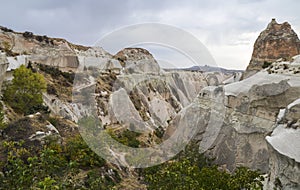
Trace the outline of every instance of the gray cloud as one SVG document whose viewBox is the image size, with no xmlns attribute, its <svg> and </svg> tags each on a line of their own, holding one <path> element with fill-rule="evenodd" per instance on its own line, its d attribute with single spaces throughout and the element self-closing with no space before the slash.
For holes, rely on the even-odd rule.
<svg viewBox="0 0 300 190">
<path fill-rule="evenodd" d="M 35 33 L 65 38 L 72 42 L 81 44 L 90 45 L 94 44 L 101 36 L 125 25 L 129 25 L 147 22 L 155 22 L 168 24 L 176 26 L 186 30 L 192 33 L 197 37 L 211 50 L 219 65 L 231 68 L 245 68 L 248 63 L 254 41 L 260 31 L 264 29 L 273 16 L 280 22 L 289 21 L 295 30 L 300 28 L 300 17 L 299 13 L 300 1 L 296 0 L 243 0 L 221 1 L 213 0 L 209 1 L 191 0 L 184 1 L 176 0 L 167 0 L 163 1 L 159 0 L 146 1 L 138 0 L 81 0 L 66 1 L 58 0 L 34 0 L 20 1 L 12 0 L 10 1 L 2 1 L 0 9 L 0 25 L 8 27 L 18 31 L 31 31 Z"/>
</svg>

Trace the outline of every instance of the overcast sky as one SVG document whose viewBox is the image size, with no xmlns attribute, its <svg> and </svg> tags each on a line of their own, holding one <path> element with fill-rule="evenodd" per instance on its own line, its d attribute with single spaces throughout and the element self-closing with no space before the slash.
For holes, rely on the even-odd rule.
<svg viewBox="0 0 300 190">
<path fill-rule="evenodd" d="M 259 34 L 274 17 L 280 23 L 286 21 L 290 22 L 293 28 L 299 36 L 300 28 L 300 15 L 299 10 L 300 4 L 300 0 L 235 0 L 221 1 L 211 0 L 207 1 L 195 0 L 187 0 L 183 1 L 179 0 L 31 0 L 21 1 L 11 0 L 1 2 L 0 13 L 0 25 L 10 28 L 16 31 L 31 31 L 37 34 L 64 38 L 74 43 L 88 45 L 94 45 L 100 38 L 109 33 L 124 26 L 148 22 L 162 23 L 178 27 L 189 32 L 198 38 L 208 49 L 216 61 L 217 65 L 226 68 L 245 69 L 249 62 L 251 55 L 254 42 Z M 149 47 L 151 51 L 157 59 L 161 59 L 172 62 L 172 58 L 167 57 L 168 53 L 162 54 L 158 51 Z M 179 67 L 183 67 L 190 66 L 191 63 L 186 63 L 183 61 L 175 64 Z"/>
</svg>

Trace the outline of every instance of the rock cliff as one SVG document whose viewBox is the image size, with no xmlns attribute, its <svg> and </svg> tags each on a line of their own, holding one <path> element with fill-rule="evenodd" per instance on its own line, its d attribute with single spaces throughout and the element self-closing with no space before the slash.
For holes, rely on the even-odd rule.
<svg viewBox="0 0 300 190">
<path fill-rule="evenodd" d="M 6 53 L 7 57 L 14 57 L 20 55 L 26 55 L 26 64 L 30 61 L 49 65 L 56 66 L 63 68 L 69 67 L 70 68 L 78 68 L 79 62 L 75 50 L 87 50 L 87 47 L 75 45 L 70 43 L 63 39 L 54 38 L 50 38 L 46 36 L 42 36 L 36 35 L 30 32 L 21 33 L 12 31 L 12 30 L 2 27 L 0 27 L 0 49 Z"/>
<path fill-rule="evenodd" d="M 208 150 L 204 152 L 217 160 L 215 162 L 221 165 L 225 165 L 228 169 L 233 170 L 237 166 L 241 165 L 249 167 L 253 169 L 258 169 L 265 173 L 269 172 L 269 160 L 270 154 L 265 137 L 274 130 L 276 119 L 280 109 L 285 107 L 295 100 L 299 98 L 300 88 L 300 74 L 270 74 L 266 71 L 262 71 L 242 81 L 230 84 L 220 87 L 224 92 L 219 95 L 220 91 L 210 87 L 203 88 L 196 100 L 192 103 L 199 107 L 199 115 L 209 114 L 200 121 L 198 119 L 189 121 L 199 126 L 200 130 L 197 139 L 200 145 L 200 150 Z M 178 123 L 182 123 L 180 119 L 174 119 L 173 126 L 177 126 Z M 211 117 L 212 112 L 215 112 L 215 117 Z M 215 101 L 220 101 L 217 107 Z M 168 130 L 173 132 L 172 127 Z M 190 112 L 185 113 L 194 114 Z"/>
<path fill-rule="evenodd" d="M 280 110 L 280 114 L 278 114 L 276 125 L 274 130 L 271 135 L 266 137 L 270 153 L 270 180 L 267 186 L 270 189 L 283 187 L 286 189 L 295 189 L 295 190 L 300 188 L 300 144 L 296 142 L 299 140 L 300 136 L 299 120 L 300 116 L 300 99 L 297 99 L 285 108 Z"/>
</svg>

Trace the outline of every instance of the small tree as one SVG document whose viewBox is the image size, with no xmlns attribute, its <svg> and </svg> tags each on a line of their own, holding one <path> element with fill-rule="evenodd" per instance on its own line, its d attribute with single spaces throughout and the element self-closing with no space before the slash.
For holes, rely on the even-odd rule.
<svg viewBox="0 0 300 190">
<path fill-rule="evenodd" d="M 14 77 L 11 83 L 7 85 L 4 89 L 3 98 L 4 96 L 4 101 L 8 103 L 16 112 L 27 114 L 31 114 L 43 107 L 42 102 L 43 104 L 42 94 L 46 89 L 46 83 L 42 75 L 37 73 L 33 73 L 32 70 L 28 69 L 23 65 L 14 71 L 13 76 Z"/>
</svg>

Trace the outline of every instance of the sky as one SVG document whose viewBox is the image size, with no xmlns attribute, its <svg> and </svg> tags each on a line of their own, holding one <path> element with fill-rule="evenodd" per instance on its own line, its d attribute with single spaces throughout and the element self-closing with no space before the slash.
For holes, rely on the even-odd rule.
<svg viewBox="0 0 300 190">
<path fill-rule="evenodd" d="M 170 25 L 181 29 L 195 36 L 208 50 L 213 57 L 218 66 L 231 69 L 245 69 L 250 60 L 254 43 L 260 32 L 265 29 L 268 23 L 274 18 L 280 23 L 288 21 L 299 36 L 300 28 L 300 16 L 299 12 L 300 0 L 236 0 L 220 1 L 212 0 L 208 1 L 196 0 L 84 0 L 29 0 L 23 1 L 12 0 L 1 2 L 0 13 L 0 25 L 7 27 L 19 32 L 30 31 L 36 34 L 64 38 L 73 43 L 91 46 L 95 45 L 100 39 L 114 31 L 127 26 L 145 23 L 157 23 Z M 140 46 L 146 48 L 166 67 L 188 67 L 194 65 L 176 51 L 169 48 L 155 47 L 146 44 Z"/>
</svg>

